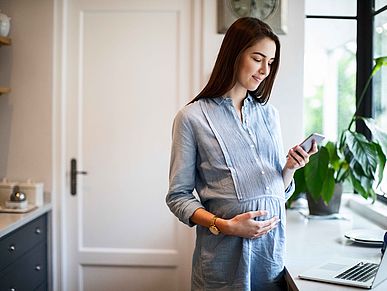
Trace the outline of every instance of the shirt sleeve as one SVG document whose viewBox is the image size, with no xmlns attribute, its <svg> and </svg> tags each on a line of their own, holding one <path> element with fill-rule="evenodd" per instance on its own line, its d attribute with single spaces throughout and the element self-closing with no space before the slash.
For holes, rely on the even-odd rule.
<svg viewBox="0 0 387 291">
<path fill-rule="evenodd" d="M 173 214 L 182 222 L 192 227 L 194 225 L 189 219 L 198 208 L 204 208 L 200 201 L 192 194 L 195 187 L 196 169 L 196 161 L 197 149 L 195 137 L 186 111 L 182 110 L 176 115 L 173 125 L 172 132 L 172 143 L 169 178 L 169 189 L 166 198 L 166 203 Z"/>
<path fill-rule="evenodd" d="M 291 182 L 287 188 L 285 190 L 285 199 L 288 200 L 291 196 L 295 190 L 295 184 L 294 177 Z"/>
<path fill-rule="evenodd" d="M 285 167 L 286 161 L 286 157 L 283 146 L 282 131 L 281 132 L 280 118 L 279 113 L 277 109 L 273 107 L 275 114 L 275 119 L 277 124 L 279 140 L 279 151 L 280 163 L 283 170 L 284 165 Z M 285 199 L 288 200 L 291 196 L 295 190 L 295 184 L 294 177 L 291 182 L 287 188 L 285 190 Z"/>
</svg>

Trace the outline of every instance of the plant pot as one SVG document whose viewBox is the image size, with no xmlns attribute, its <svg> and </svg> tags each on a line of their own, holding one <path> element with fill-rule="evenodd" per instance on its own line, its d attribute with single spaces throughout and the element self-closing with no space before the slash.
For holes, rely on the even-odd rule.
<svg viewBox="0 0 387 291">
<path fill-rule="evenodd" d="M 335 184 L 335 188 L 334 193 L 331 199 L 327 205 L 320 196 L 316 202 L 309 193 L 306 193 L 307 198 L 308 202 L 309 212 L 310 215 L 328 215 L 338 213 L 340 209 L 342 193 L 343 193 L 343 186 L 340 182 L 340 184 Z"/>
</svg>

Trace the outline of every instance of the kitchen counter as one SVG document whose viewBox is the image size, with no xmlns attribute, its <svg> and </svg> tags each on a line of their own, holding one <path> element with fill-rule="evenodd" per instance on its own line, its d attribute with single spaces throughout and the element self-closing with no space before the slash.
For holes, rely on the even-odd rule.
<svg viewBox="0 0 387 291">
<path fill-rule="evenodd" d="M 52 207 L 51 203 L 45 203 L 44 205 L 37 208 L 29 212 L 25 213 L 0 213 L 0 238 L 13 231 L 40 216 L 45 213 L 51 211 Z"/>
<path fill-rule="evenodd" d="M 309 291 L 342 290 L 362 290 L 358 288 L 332 284 L 309 281 L 299 279 L 298 275 L 304 271 L 312 267 L 331 259 L 340 257 L 359 258 L 376 261 L 380 261 L 380 247 L 367 247 L 355 243 L 346 239 L 344 235 L 347 231 L 358 228 L 381 229 L 377 224 L 371 222 L 348 207 L 348 197 L 343 199 L 340 213 L 348 219 L 344 220 L 318 220 L 308 219 L 296 210 L 287 210 L 287 252 L 286 259 L 287 279 L 293 290 Z M 372 290 L 378 291 L 387 290 L 387 280 Z"/>
</svg>

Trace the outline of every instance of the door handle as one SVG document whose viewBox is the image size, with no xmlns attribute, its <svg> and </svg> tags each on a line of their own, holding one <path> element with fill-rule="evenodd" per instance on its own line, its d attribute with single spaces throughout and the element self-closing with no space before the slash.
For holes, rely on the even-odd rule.
<svg viewBox="0 0 387 291">
<path fill-rule="evenodd" d="M 74 158 L 72 159 L 71 160 L 70 181 L 71 195 L 75 196 L 77 193 L 77 176 L 78 174 L 87 175 L 87 172 L 85 171 L 78 171 L 77 168 L 77 162 L 75 158 Z"/>
</svg>

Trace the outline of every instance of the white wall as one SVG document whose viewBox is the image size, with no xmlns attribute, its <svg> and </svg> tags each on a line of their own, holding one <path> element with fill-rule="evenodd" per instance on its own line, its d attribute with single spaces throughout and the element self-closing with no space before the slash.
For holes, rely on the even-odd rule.
<svg viewBox="0 0 387 291">
<path fill-rule="evenodd" d="M 6 176 L 18 179 L 24 179 L 30 177 L 45 182 L 46 189 L 50 189 L 51 181 L 51 135 L 52 126 L 51 122 L 52 110 L 52 50 L 53 0 L 37 0 L 33 1 L 19 0 L 0 0 L 0 9 L 13 18 L 10 38 L 12 36 L 13 46 L 0 48 L 0 81 L 11 86 L 12 90 L 10 94 L 0 96 L 0 177 Z M 285 150 L 303 139 L 303 82 L 304 28 L 304 0 L 288 0 L 288 34 L 280 36 L 282 50 L 280 71 L 273 90 L 271 102 L 280 110 Z M 202 9 L 196 12 L 203 14 L 197 20 L 202 20 L 201 29 L 202 33 L 197 39 L 202 42 L 201 71 L 199 88 L 203 87 L 211 72 L 219 48 L 224 35 L 217 33 L 217 25 L 216 0 L 202 0 Z"/>
<path fill-rule="evenodd" d="M 49 190 L 51 186 L 51 148 L 52 126 L 51 122 L 52 78 L 52 50 L 53 4 L 51 0 L 0 0 L 0 10 L 11 17 L 11 31 L 9 36 L 12 40 L 12 45 L 8 47 L 0 47 L 0 85 L 5 86 L 10 86 L 12 91 L 8 94 L 0 96 L 0 178 L 6 176 L 13 179 L 23 179 L 31 178 L 45 183 L 45 190 Z"/>
<path fill-rule="evenodd" d="M 11 37 L 13 42 L 13 46 L 0 48 L 0 85 L 9 86 L 13 89 L 10 94 L 0 96 L 0 178 L 6 176 L 16 179 L 24 179 L 30 177 L 44 182 L 46 191 L 50 191 L 52 183 L 52 153 L 53 149 L 52 138 L 53 134 L 52 121 L 53 112 L 52 103 L 53 72 L 52 68 L 53 42 L 53 6 L 54 0 L 0 0 L 0 9 L 7 14 L 12 17 Z M 302 124 L 303 90 L 303 64 L 304 0 L 288 0 L 289 4 L 288 17 L 288 35 L 280 35 L 282 46 L 282 63 L 271 101 L 280 111 L 282 120 L 283 136 L 286 148 L 300 141 L 303 135 Z M 195 33 L 195 40 L 201 43 L 202 48 L 201 52 L 192 52 L 194 56 L 193 66 L 200 69 L 200 76 L 195 76 L 193 94 L 197 93 L 204 85 L 212 69 L 223 35 L 216 33 L 216 0 L 192 0 L 196 14 L 193 29 Z"/>
<path fill-rule="evenodd" d="M 303 140 L 303 92 L 304 36 L 304 0 L 288 0 L 288 31 L 286 35 L 279 35 L 281 43 L 281 61 L 280 70 L 275 84 L 270 102 L 280 110 L 282 131 L 284 143 L 285 151 Z M 224 35 L 217 33 L 217 0 L 203 0 L 203 44 L 202 86 L 204 86 L 209 77 Z"/>
</svg>

